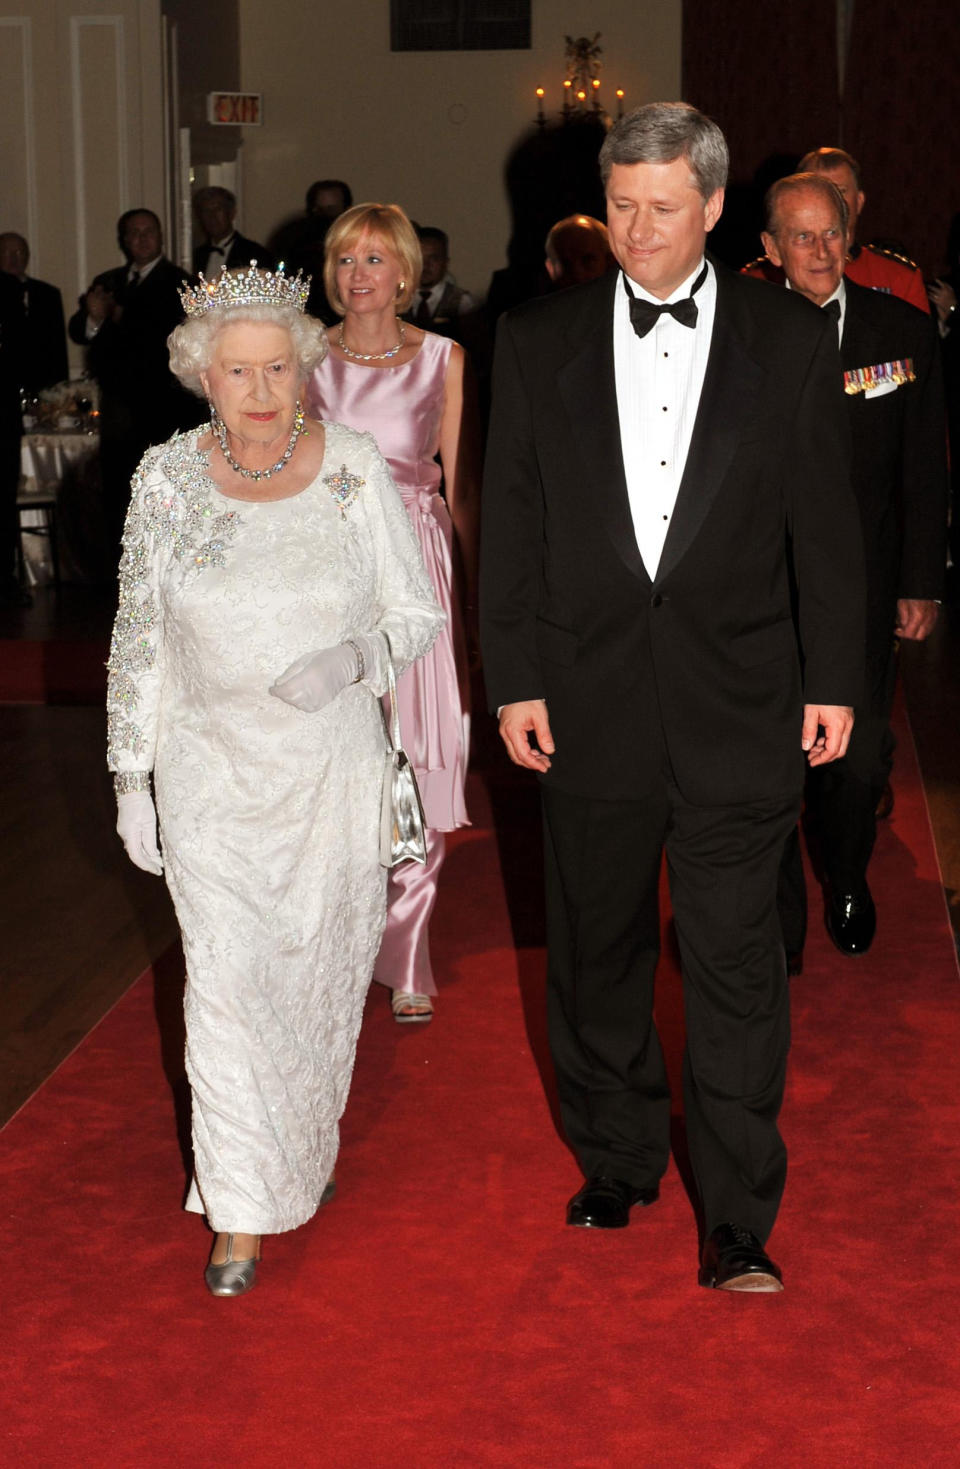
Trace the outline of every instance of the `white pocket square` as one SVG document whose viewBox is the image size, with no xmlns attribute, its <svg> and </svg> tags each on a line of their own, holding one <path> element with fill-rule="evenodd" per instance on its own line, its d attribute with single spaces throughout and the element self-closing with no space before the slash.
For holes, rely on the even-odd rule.
<svg viewBox="0 0 960 1469">
<path fill-rule="evenodd" d="M 900 385 L 894 381 L 886 381 L 864 390 L 864 397 L 867 399 L 873 399 L 896 391 Z"/>
</svg>

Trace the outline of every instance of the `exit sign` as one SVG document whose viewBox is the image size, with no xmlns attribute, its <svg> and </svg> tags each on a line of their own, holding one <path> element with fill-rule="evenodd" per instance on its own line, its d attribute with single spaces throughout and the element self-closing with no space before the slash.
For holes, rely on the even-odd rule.
<svg viewBox="0 0 960 1469">
<path fill-rule="evenodd" d="M 215 125 L 262 125 L 262 94 L 254 94 L 234 92 L 215 92 L 208 95 L 208 121 Z"/>
</svg>

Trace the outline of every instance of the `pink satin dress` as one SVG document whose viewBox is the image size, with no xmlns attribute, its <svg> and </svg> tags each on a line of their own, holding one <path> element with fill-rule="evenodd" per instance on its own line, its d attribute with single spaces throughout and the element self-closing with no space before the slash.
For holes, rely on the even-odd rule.
<svg viewBox="0 0 960 1469">
<path fill-rule="evenodd" d="M 399 367 L 374 368 L 330 356 L 311 374 L 305 402 L 310 415 L 372 433 L 388 464 L 415 531 L 428 573 L 448 620 L 429 653 L 407 669 L 397 681 L 403 744 L 416 769 L 428 831 L 428 859 L 425 867 L 410 862 L 390 871 L 387 924 L 374 972 L 376 981 L 403 992 L 432 995 L 437 992 L 429 956 L 428 933 L 444 851 L 444 832 L 469 824 L 464 795 L 469 739 L 469 721 L 462 624 L 453 586 L 453 526 L 439 488 L 442 476 L 437 453 L 451 340 L 427 332 L 417 356 Z"/>
</svg>

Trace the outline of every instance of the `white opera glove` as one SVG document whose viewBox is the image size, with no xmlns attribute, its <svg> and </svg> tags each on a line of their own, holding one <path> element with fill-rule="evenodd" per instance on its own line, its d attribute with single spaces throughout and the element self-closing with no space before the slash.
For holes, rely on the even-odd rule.
<svg viewBox="0 0 960 1469">
<path fill-rule="evenodd" d="M 327 706 L 348 686 L 361 680 L 371 669 L 374 656 L 374 644 L 369 637 L 359 635 L 348 642 L 304 655 L 291 664 L 269 689 L 270 693 L 304 712 L 313 713 Z"/>
<path fill-rule="evenodd" d="M 148 791 L 123 792 L 117 796 L 118 815 L 117 829 L 130 860 L 141 869 L 154 875 L 163 875 L 163 865 L 157 838 L 157 818 L 153 799 Z"/>
</svg>

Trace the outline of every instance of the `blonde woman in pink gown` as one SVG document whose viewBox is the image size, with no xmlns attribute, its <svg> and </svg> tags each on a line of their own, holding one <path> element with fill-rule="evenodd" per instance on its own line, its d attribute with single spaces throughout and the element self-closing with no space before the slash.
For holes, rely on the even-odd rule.
<svg viewBox="0 0 960 1469">
<path fill-rule="evenodd" d="M 479 459 L 475 408 L 463 350 L 456 343 L 399 320 L 416 293 L 421 267 L 420 245 L 410 221 L 397 205 L 363 204 L 344 212 L 327 234 L 324 276 L 327 296 L 343 321 L 329 330 L 329 354 L 311 376 L 307 392 L 308 410 L 320 418 L 371 432 L 387 462 L 411 520 L 439 602 L 449 618 L 432 650 L 399 678 L 398 695 L 404 743 L 417 772 L 428 830 L 426 866 L 408 863 L 390 871 L 386 928 L 373 977 L 392 990 L 393 1015 L 400 1024 L 430 1021 L 436 989 L 430 958 L 428 930 L 445 850 L 445 833 L 469 823 L 464 797 L 469 728 L 463 607 L 475 608 Z"/>
</svg>

